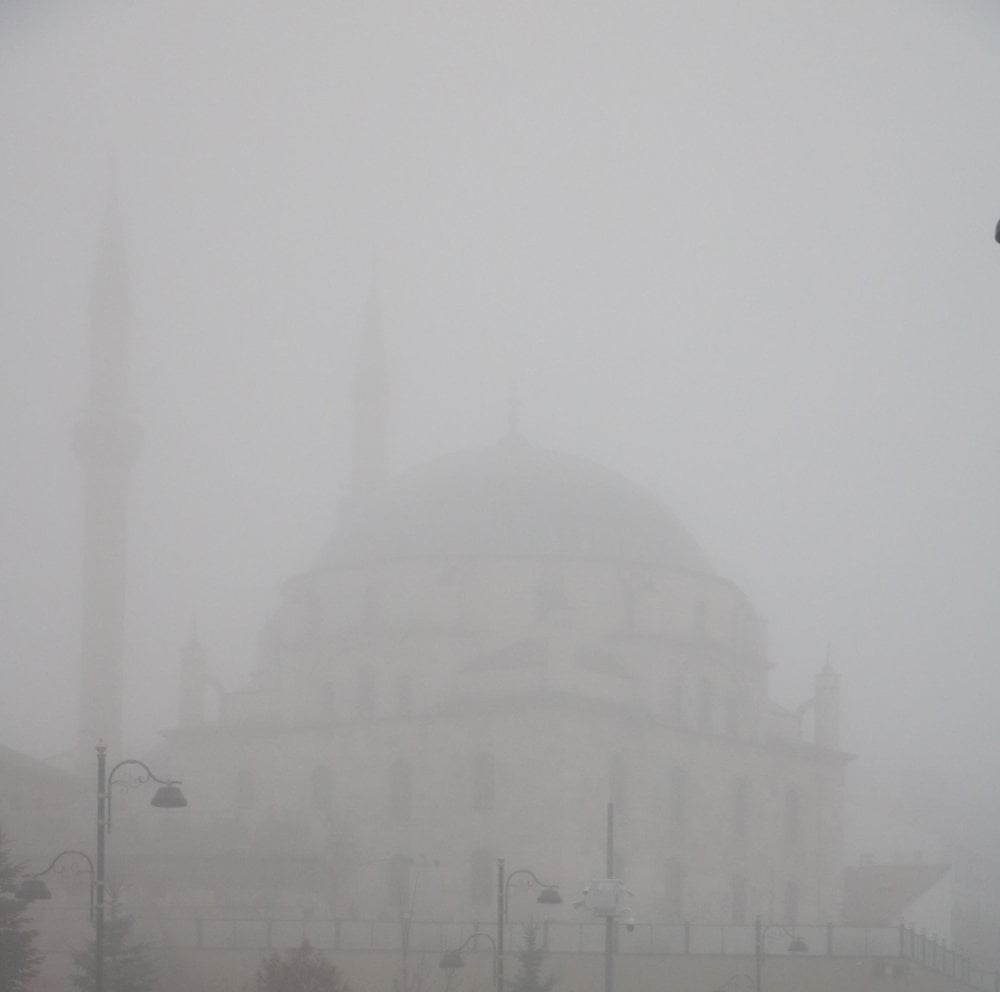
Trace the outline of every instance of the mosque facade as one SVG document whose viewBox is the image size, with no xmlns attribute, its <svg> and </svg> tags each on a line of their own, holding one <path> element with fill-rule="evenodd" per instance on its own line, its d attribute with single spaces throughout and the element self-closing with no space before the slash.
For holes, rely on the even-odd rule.
<svg viewBox="0 0 1000 992">
<path fill-rule="evenodd" d="M 267 904 L 270 912 L 379 920 L 405 913 L 440 920 L 489 919 L 497 904 L 497 859 L 560 886 L 566 901 L 554 912 L 569 920 L 586 911 L 572 906 L 591 880 L 606 875 L 609 852 L 636 919 L 667 922 L 825 922 L 838 919 L 842 897 L 842 826 L 846 756 L 838 746 L 838 678 L 828 666 L 816 676 L 814 697 L 793 711 L 770 700 L 764 626 L 741 589 L 715 571 L 694 538 L 654 495 L 592 461 L 531 443 L 514 428 L 497 443 L 440 457 L 392 478 L 387 474 L 388 388 L 377 310 L 371 307 L 356 381 L 353 486 L 333 535 L 306 570 L 286 581 L 275 615 L 264 625 L 256 668 L 243 687 L 220 695 L 216 714 L 206 718 L 207 660 L 196 640 L 182 653 L 179 727 L 169 733 L 172 772 L 183 778 L 192 813 L 190 842 L 201 850 L 186 899 L 209 905 Z M 605 811 L 611 803 L 615 819 L 610 853 Z"/>
</svg>

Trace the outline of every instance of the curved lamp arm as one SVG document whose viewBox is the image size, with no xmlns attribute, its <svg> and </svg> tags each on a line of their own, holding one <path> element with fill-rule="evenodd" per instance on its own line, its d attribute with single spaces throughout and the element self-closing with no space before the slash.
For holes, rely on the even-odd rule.
<svg viewBox="0 0 1000 992">
<path fill-rule="evenodd" d="M 181 784 L 181 780 L 164 780 L 155 775 L 145 763 L 137 759 L 126 759 L 119 762 L 112 768 L 107 777 L 105 789 L 107 805 L 106 816 L 106 830 L 110 833 L 112 821 L 111 814 L 112 782 L 115 772 L 120 768 L 127 765 L 136 765 L 142 768 L 146 774 L 140 776 L 138 780 L 141 783 L 149 781 L 153 781 L 162 786 L 177 786 Z"/>
<path fill-rule="evenodd" d="M 549 889 L 558 890 L 559 886 L 543 883 L 531 869 L 518 869 L 511 872 L 507 877 L 504 886 L 504 917 L 505 923 L 508 919 L 508 896 L 510 883 L 513 878 L 520 875 L 525 875 L 542 889 Z"/>
<path fill-rule="evenodd" d="M 71 849 L 63 851 L 56 855 L 44 870 L 26 875 L 27 878 L 39 878 L 54 870 L 58 873 L 63 870 L 56 867 L 61 859 L 70 855 L 75 855 L 81 857 L 87 862 L 90 876 L 89 897 L 89 919 L 93 919 L 95 883 L 95 868 L 92 859 L 83 851 Z"/>
<path fill-rule="evenodd" d="M 496 982 L 498 950 L 497 952 L 497 941 L 489 934 L 481 931 L 477 931 L 470 934 L 456 950 L 447 952 L 449 955 L 453 954 L 461 958 L 462 951 L 471 943 L 481 937 L 487 939 L 491 945 L 492 949 L 492 958 L 493 980 L 495 986 Z"/>
<path fill-rule="evenodd" d="M 496 952 L 496 942 L 492 935 L 481 931 L 477 931 L 468 936 L 456 950 L 456 953 L 460 953 L 470 943 L 480 938 L 484 938 L 488 940 L 492 946 L 494 953 Z"/>
</svg>

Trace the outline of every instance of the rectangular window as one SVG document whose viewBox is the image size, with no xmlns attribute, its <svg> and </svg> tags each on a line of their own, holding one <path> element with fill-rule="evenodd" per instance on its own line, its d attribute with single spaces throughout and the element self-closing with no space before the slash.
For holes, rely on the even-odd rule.
<svg viewBox="0 0 1000 992">
<path fill-rule="evenodd" d="M 785 885 L 783 913 L 784 917 L 784 922 L 788 924 L 794 924 L 797 922 L 798 912 L 799 892 L 798 887 L 794 882 L 790 882 Z"/>
<path fill-rule="evenodd" d="M 685 770 L 679 766 L 671 769 L 669 781 L 668 810 L 671 823 L 679 827 L 685 822 L 687 814 L 687 778 Z"/>
<path fill-rule="evenodd" d="M 391 857 L 388 863 L 388 901 L 390 906 L 408 908 L 410 901 L 412 859 L 404 855 L 396 854 Z"/>
<path fill-rule="evenodd" d="M 747 886 L 745 877 L 739 874 L 735 874 L 731 879 L 732 898 L 732 923 L 737 926 L 746 924 L 747 908 Z"/>
<path fill-rule="evenodd" d="M 684 910 L 684 872 L 681 863 L 676 859 L 671 859 L 665 864 L 664 889 L 665 916 L 668 922 L 679 922 L 683 920 Z"/>
<path fill-rule="evenodd" d="M 475 905 L 484 905 L 492 903 L 494 896 L 493 880 L 494 860 L 490 852 L 484 849 L 478 849 L 472 853 L 470 861 L 470 900 Z"/>
<path fill-rule="evenodd" d="M 474 811 L 481 812 L 493 811 L 495 796 L 495 760 L 493 755 L 487 752 L 482 752 L 474 758 L 472 772 L 472 807 Z"/>
</svg>

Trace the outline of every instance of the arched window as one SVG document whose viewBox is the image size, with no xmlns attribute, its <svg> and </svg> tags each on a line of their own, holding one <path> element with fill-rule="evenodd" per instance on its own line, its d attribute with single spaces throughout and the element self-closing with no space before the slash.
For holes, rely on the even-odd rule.
<svg viewBox="0 0 1000 992">
<path fill-rule="evenodd" d="M 798 913 L 799 891 L 796 882 L 788 882 L 785 887 L 783 903 L 783 910 L 784 922 L 788 924 L 795 924 L 797 921 Z"/>
<path fill-rule="evenodd" d="M 375 675 L 371 665 L 363 665 L 358 670 L 357 676 L 358 696 L 358 713 L 361 718 L 371 718 L 375 712 Z"/>
<path fill-rule="evenodd" d="M 682 727 L 685 723 L 685 683 L 683 679 L 679 678 L 672 683 L 671 692 L 671 720 L 675 727 Z"/>
<path fill-rule="evenodd" d="M 703 601 L 699 601 L 695 604 L 693 616 L 693 631 L 695 639 L 702 641 L 707 638 L 708 628 L 707 604 Z"/>
<path fill-rule="evenodd" d="M 737 779 L 733 786 L 733 801 L 732 818 L 734 835 L 739 840 L 745 840 L 748 833 L 749 803 L 750 796 L 748 782 L 744 779 Z"/>
<path fill-rule="evenodd" d="M 626 812 L 628 803 L 628 776 L 627 767 L 624 759 L 621 755 L 617 754 L 612 757 L 610 765 L 610 798 L 616 809 L 621 812 Z"/>
<path fill-rule="evenodd" d="M 726 698 L 725 717 L 725 731 L 728 736 L 737 737 L 741 735 L 741 718 L 739 698 L 736 694 L 731 694 Z"/>
<path fill-rule="evenodd" d="M 411 715 L 413 706 L 412 701 L 412 678 L 408 675 L 402 675 L 398 678 L 396 687 L 397 691 L 397 715 L 402 716 L 406 716 Z"/>
<path fill-rule="evenodd" d="M 470 901 L 476 905 L 486 905 L 492 902 L 494 895 L 493 878 L 494 860 L 492 854 L 484 849 L 478 849 L 472 852 L 470 863 Z"/>
<path fill-rule="evenodd" d="M 560 576 L 549 576 L 542 579 L 536 588 L 535 605 L 535 618 L 542 621 L 567 607 L 567 597 L 564 578 Z"/>
<path fill-rule="evenodd" d="M 742 925 L 746 923 L 747 911 L 747 885 L 745 877 L 740 874 L 733 874 L 731 881 L 731 922 L 735 925 Z"/>
<path fill-rule="evenodd" d="M 390 815 L 393 820 L 399 823 L 408 821 L 411 814 L 412 788 L 412 773 L 410 763 L 401 758 L 395 761 L 390 768 L 389 795 L 389 805 Z"/>
<path fill-rule="evenodd" d="M 320 700 L 321 718 L 331 722 L 336 719 L 337 699 L 337 688 L 331 681 L 323 684 L 320 690 Z"/>
<path fill-rule="evenodd" d="M 238 809 L 245 810 L 252 809 L 255 803 L 255 780 L 252 772 L 244 768 L 237 771 L 235 782 L 235 804 Z"/>
<path fill-rule="evenodd" d="M 664 885 L 665 916 L 668 922 L 677 922 L 682 920 L 684 915 L 684 870 L 679 860 L 671 859 L 665 864 Z"/>
<path fill-rule="evenodd" d="M 363 626 L 372 627 L 378 626 L 382 619 L 382 610 L 383 606 L 381 589 L 376 584 L 372 583 L 365 588 L 363 596 L 362 613 Z"/>
<path fill-rule="evenodd" d="M 472 808 L 476 811 L 490 811 L 494 809 L 495 795 L 495 758 L 490 752 L 481 752 L 474 757 L 472 765 Z"/>
<path fill-rule="evenodd" d="M 321 765 L 314 768 L 310 777 L 310 804 L 313 810 L 320 811 L 330 810 L 333 802 L 333 779 L 331 769 L 325 765 Z"/>
<path fill-rule="evenodd" d="M 801 838 L 800 796 L 796 788 L 792 787 L 787 790 L 785 797 L 784 822 L 784 837 L 786 845 L 793 846 L 798 844 Z"/>
<path fill-rule="evenodd" d="M 387 881 L 388 901 L 390 906 L 408 908 L 410 903 L 412 858 L 401 854 L 395 854 L 389 859 L 387 867 Z"/>
<path fill-rule="evenodd" d="M 713 722 L 715 701 L 713 688 L 711 682 L 704 678 L 699 681 L 698 688 L 698 722 L 700 730 L 707 733 L 713 731 Z"/>
<path fill-rule="evenodd" d="M 668 806 L 670 821 L 676 826 L 684 825 L 687 815 L 687 776 L 684 768 L 675 765 L 670 771 L 668 787 Z"/>
</svg>

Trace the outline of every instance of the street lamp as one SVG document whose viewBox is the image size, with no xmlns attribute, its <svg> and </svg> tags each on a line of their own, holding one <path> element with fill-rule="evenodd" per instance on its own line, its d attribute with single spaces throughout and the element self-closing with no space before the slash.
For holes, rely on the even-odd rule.
<svg viewBox="0 0 1000 992">
<path fill-rule="evenodd" d="M 140 767 L 145 774 L 139 776 L 139 782 L 155 781 L 159 786 L 150 804 L 159 808 L 180 808 L 188 805 L 179 787 L 180 782 L 176 780 L 163 780 L 157 777 L 144 762 L 134 759 L 126 759 L 118 763 L 106 775 L 106 760 L 107 746 L 101 741 L 96 745 L 97 759 L 97 854 L 96 877 L 95 968 L 95 992 L 104 992 L 103 976 L 105 855 L 105 835 L 111 831 L 111 787 L 115 773 L 124 766 L 133 765 Z"/>
<path fill-rule="evenodd" d="M 541 904 L 559 904 L 563 901 L 557 886 L 544 883 L 529 869 L 517 869 L 505 876 L 505 862 L 503 858 L 497 858 L 498 878 L 498 897 L 497 942 L 496 953 L 497 959 L 496 982 L 497 992 L 503 992 L 504 925 L 507 919 L 508 889 L 511 880 L 518 875 L 528 876 L 530 880 L 541 887 L 541 891 L 536 901 Z"/>
<path fill-rule="evenodd" d="M 762 976 L 764 959 L 766 950 L 765 943 L 767 932 L 773 925 L 768 926 L 762 925 L 761 917 L 757 915 L 754 922 L 755 934 L 755 963 L 754 992 L 762 992 Z M 787 952 L 795 954 L 808 953 L 808 946 L 804 940 L 786 927 L 781 927 L 785 934 L 791 937 Z"/>
<path fill-rule="evenodd" d="M 497 943 L 492 936 L 486 933 L 477 931 L 472 934 L 456 949 L 444 951 L 438 965 L 443 969 L 456 969 L 464 966 L 464 959 L 462 953 L 466 946 L 475 941 L 481 936 L 490 942 L 492 949 L 492 972 L 494 983 L 496 983 L 498 973 L 497 968 L 498 956 Z"/>
<path fill-rule="evenodd" d="M 95 870 L 93 860 L 85 853 L 78 850 L 65 850 L 56 855 L 48 866 L 43 871 L 27 875 L 22 880 L 15 893 L 15 898 L 26 902 L 51 899 L 51 892 L 41 877 L 54 870 L 58 873 L 62 872 L 63 868 L 57 866 L 64 857 L 74 855 L 82 858 L 87 862 L 90 877 L 89 896 L 89 918 L 93 920 L 94 912 Z"/>
</svg>

